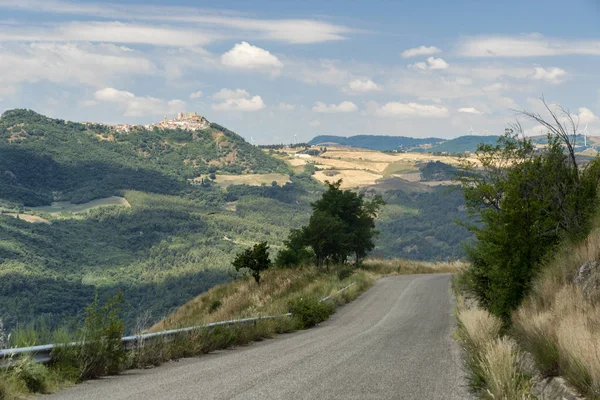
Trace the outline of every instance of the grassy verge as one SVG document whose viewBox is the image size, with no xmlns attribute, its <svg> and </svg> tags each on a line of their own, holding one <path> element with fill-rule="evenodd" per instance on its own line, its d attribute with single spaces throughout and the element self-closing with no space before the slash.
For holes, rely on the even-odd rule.
<svg viewBox="0 0 600 400">
<path fill-rule="evenodd" d="M 523 347 L 532 353 L 540 370 L 545 377 L 562 375 L 587 398 L 600 400 L 600 267 L 593 263 L 600 260 L 600 229 L 595 229 L 583 243 L 566 245 L 554 258 L 545 265 L 542 273 L 536 280 L 531 294 L 513 316 L 515 336 Z M 578 283 L 575 278 L 580 267 L 586 263 L 591 266 Z"/>
<path fill-rule="evenodd" d="M 366 290 L 379 278 L 386 275 L 456 272 L 466 267 L 461 263 L 431 263 L 400 260 L 369 260 L 359 269 L 355 270 L 348 267 L 333 267 L 328 271 L 319 271 L 313 267 L 293 269 L 273 269 L 265 272 L 258 286 L 251 277 L 216 286 L 192 300 L 146 331 L 153 332 L 184 327 L 203 325 L 212 322 L 293 312 L 293 317 L 262 320 L 250 325 L 230 327 L 222 326 L 212 329 L 199 329 L 179 335 L 173 340 L 158 339 L 147 342 L 136 350 L 121 352 L 116 345 L 120 340 L 106 338 L 95 342 L 95 347 L 68 348 L 60 347 L 53 355 L 53 363 L 45 366 L 27 359 L 19 360 L 16 367 L 9 370 L 0 370 L 0 400 L 21 398 L 34 393 L 48 393 L 89 378 L 118 372 L 132 368 L 145 368 L 159 365 L 170 360 L 201 355 L 219 349 L 244 345 L 295 330 L 309 328 L 327 319 L 337 307 L 353 300 Z M 103 324 L 99 322 L 93 326 L 95 335 L 105 331 L 107 336 L 116 332 L 114 319 Z M 66 343 L 73 339 L 65 334 L 61 339 L 57 335 L 54 343 Z M 327 296 L 332 296 L 326 303 L 318 301 Z M 351 284 L 350 288 L 340 293 L 337 291 Z M 107 311 L 98 314 L 108 315 Z"/>
<path fill-rule="evenodd" d="M 459 294 L 456 308 L 457 326 L 456 335 L 464 350 L 466 365 L 469 372 L 473 391 L 482 398 L 491 399 L 503 399 L 512 400 L 533 398 L 531 392 L 532 382 L 530 377 L 523 373 L 522 356 L 515 341 L 506 336 L 502 336 L 502 321 L 476 306 L 467 307 L 463 298 Z"/>
</svg>

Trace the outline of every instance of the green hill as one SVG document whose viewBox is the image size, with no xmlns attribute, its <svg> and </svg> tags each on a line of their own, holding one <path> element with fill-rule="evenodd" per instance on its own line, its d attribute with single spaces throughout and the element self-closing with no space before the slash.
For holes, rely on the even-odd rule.
<svg viewBox="0 0 600 400">
<path fill-rule="evenodd" d="M 235 173 L 250 172 L 288 172 L 285 164 L 244 141 L 240 136 L 216 124 L 211 124 L 209 129 L 195 132 L 179 130 L 148 130 L 141 128 L 127 134 L 120 134 L 103 125 L 89 125 L 48 118 L 32 111 L 22 110 L 12 110 L 4 113 L 0 119 L 0 190 L 3 199 L 29 206 L 45 205 L 55 201 L 69 201 L 79 203 L 119 194 L 119 190 L 130 189 L 165 194 L 176 194 L 185 189 L 187 180 L 211 172 Z"/>
<path fill-rule="evenodd" d="M 305 225 L 310 215 L 310 203 L 319 197 L 324 187 L 311 177 L 315 167 L 308 165 L 302 173 L 290 171 L 285 163 L 247 143 L 238 135 L 216 124 L 203 131 L 159 130 L 134 129 L 130 134 L 121 134 L 104 125 L 89 125 L 48 118 L 30 111 L 12 110 L 0 117 L 0 316 L 8 330 L 34 323 L 52 327 L 80 322 L 84 308 L 97 295 L 103 300 L 120 290 L 126 298 L 125 322 L 129 332 L 140 318 L 152 323 L 214 285 L 237 276 L 230 265 L 236 253 L 258 241 L 269 241 L 274 256 L 291 229 Z M 389 201 L 378 222 L 380 233 L 375 254 L 424 260 L 462 257 L 462 248 L 455 244 L 470 236 L 464 228 L 455 226 L 454 220 L 465 217 L 461 193 L 441 187 L 427 193 L 413 194 L 391 189 L 384 196 Z M 289 175 L 289 183 L 249 186 L 244 184 L 216 185 L 207 176 L 216 172 L 216 183 L 225 174 L 276 173 Z M 192 184 L 189 180 L 201 176 L 206 180 L 201 184 Z M 441 172 L 436 169 L 430 173 L 435 180 Z"/>
<path fill-rule="evenodd" d="M 403 150 L 408 150 L 424 144 L 433 144 L 444 141 L 444 139 L 434 138 L 426 138 L 424 139 L 399 136 L 367 135 L 360 135 L 348 137 L 327 135 L 320 135 L 312 139 L 309 143 L 310 145 L 329 144 L 335 143 L 344 146 L 382 151 Z"/>
<path fill-rule="evenodd" d="M 464 153 L 465 151 L 474 152 L 476 151 L 477 147 L 480 143 L 491 144 L 496 144 L 498 137 L 493 135 L 485 136 L 468 135 L 445 141 L 430 148 L 423 151 L 432 152 Z"/>
</svg>

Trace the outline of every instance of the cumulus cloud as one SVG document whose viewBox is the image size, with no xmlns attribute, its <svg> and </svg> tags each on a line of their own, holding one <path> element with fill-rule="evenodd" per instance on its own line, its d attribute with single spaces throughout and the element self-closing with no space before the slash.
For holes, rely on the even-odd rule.
<svg viewBox="0 0 600 400">
<path fill-rule="evenodd" d="M 482 114 L 482 112 L 473 107 L 466 107 L 464 108 L 460 108 L 459 107 L 458 112 L 462 113 L 477 114 Z"/>
<path fill-rule="evenodd" d="M 382 87 L 374 82 L 370 79 L 356 79 L 349 82 L 347 87 L 343 88 L 344 92 L 352 94 L 358 94 L 372 92 L 381 91 Z"/>
<path fill-rule="evenodd" d="M 281 103 L 278 105 L 278 109 L 284 111 L 290 111 L 295 109 L 295 105 L 290 104 L 286 103 Z"/>
<path fill-rule="evenodd" d="M 538 80 L 543 80 L 550 83 L 557 84 L 563 82 L 563 78 L 567 75 L 566 71 L 560 68 L 553 67 L 551 68 L 535 67 L 534 72 L 531 79 Z"/>
<path fill-rule="evenodd" d="M 533 57 L 548 56 L 571 55 L 600 55 L 600 40 L 566 40 L 554 38 L 547 38 L 538 34 L 530 34 L 532 35 L 512 36 L 490 36 L 470 37 L 463 39 L 458 48 L 459 55 L 473 57 Z"/>
<path fill-rule="evenodd" d="M 233 68 L 248 69 L 267 70 L 271 71 L 280 69 L 284 66 L 279 59 L 268 51 L 259 47 L 251 45 L 245 41 L 237 44 L 230 50 L 221 56 L 221 60 L 222 64 Z"/>
<path fill-rule="evenodd" d="M 389 117 L 417 117 L 422 118 L 426 117 L 433 118 L 441 118 L 449 116 L 449 111 L 445 106 L 429 105 L 414 103 L 389 102 L 378 108 L 375 111 L 377 115 Z"/>
<path fill-rule="evenodd" d="M 203 92 L 199 90 L 198 91 L 192 92 L 189 96 L 190 99 L 197 99 L 203 96 Z"/>
<path fill-rule="evenodd" d="M 447 62 L 441 58 L 439 58 L 429 57 L 427 60 L 429 64 L 429 69 L 436 70 L 446 69 L 449 66 Z"/>
<path fill-rule="evenodd" d="M 155 115 L 159 115 L 167 113 L 173 113 L 184 109 L 186 104 L 183 100 L 175 99 L 165 102 L 157 98 L 148 96 L 144 97 L 137 96 L 133 93 L 126 91 L 120 90 L 110 87 L 106 87 L 95 92 L 94 97 L 95 101 L 102 103 L 110 103 L 114 104 L 123 111 L 123 115 L 127 117 L 135 117 Z M 88 103 L 88 105 L 93 105 L 93 103 Z"/>
<path fill-rule="evenodd" d="M 430 57 L 427 59 L 427 63 L 423 62 L 419 62 L 409 65 L 409 67 L 414 69 L 421 70 L 441 70 L 446 69 L 450 66 L 445 60 L 441 58 Z"/>
<path fill-rule="evenodd" d="M 436 54 L 441 52 L 442 51 L 438 48 L 434 46 L 420 46 L 416 48 L 411 48 L 403 51 L 400 55 L 404 58 L 408 58 L 418 56 L 423 56 Z"/>
<path fill-rule="evenodd" d="M 584 107 L 580 107 L 578 110 L 577 118 L 578 118 L 580 125 L 586 125 L 600 120 L 600 118 L 593 113 L 589 108 Z"/>
<path fill-rule="evenodd" d="M 222 100 L 222 102 L 213 105 L 212 108 L 217 111 L 243 111 L 254 112 L 266 108 L 261 96 L 256 95 L 251 97 L 247 91 L 240 89 L 233 90 L 224 88 L 213 95 L 213 99 Z"/>
<path fill-rule="evenodd" d="M 322 102 L 316 102 L 312 109 L 312 111 L 320 113 L 349 113 L 357 111 L 358 107 L 353 103 L 349 101 L 342 101 L 339 105 L 333 104 L 328 105 Z"/>
</svg>

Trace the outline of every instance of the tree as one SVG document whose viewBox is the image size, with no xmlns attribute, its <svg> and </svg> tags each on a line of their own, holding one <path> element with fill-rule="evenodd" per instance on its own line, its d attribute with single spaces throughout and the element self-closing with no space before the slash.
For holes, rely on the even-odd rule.
<svg viewBox="0 0 600 400">
<path fill-rule="evenodd" d="M 283 241 L 284 247 L 277 255 L 275 262 L 276 265 L 280 267 L 289 267 L 302 265 L 313 259 L 314 253 L 307 248 L 307 246 L 302 229 L 292 229 L 287 239 Z"/>
<path fill-rule="evenodd" d="M 525 138 L 518 123 L 508 130 L 499 140 L 497 145 L 479 145 L 476 154 L 479 165 L 466 162 L 458 179 L 463 184 L 465 200 L 470 211 L 479 220 L 468 228 L 475 233 L 476 242 L 467 249 L 471 264 L 469 271 L 473 291 L 484 307 L 507 322 L 513 309 L 517 308 L 530 289 L 533 277 L 538 270 L 543 257 L 565 238 L 577 238 L 587 234 L 600 180 L 600 163 L 597 158 L 582 169 L 577 162 L 574 151 L 577 127 L 569 113 L 559 108 L 560 116 L 546 105 L 553 122 L 546 122 L 539 114 L 522 113 L 548 128 L 548 144 L 544 150 L 537 150 L 529 139 Z"/>
<path fill-rule="evenodd" d="M 322 268 L 324 261 L 328 265 L 330 261 L 335 261 L 339 262 L 345 260 L 350 248 L 350 242 L 345 223 L 341 218 L 321 210 L 316 210 L 311 217 L 308 226 L 302 228 L 304 240 L 307 245 L 311 247 L 315 255 L 317 268 Z"/>
<path fill-rule="evenodd" d="M 374 238 L 378 233 L 375 229 L 375 221 L 379 208 L 385 203 L 380 196 L 375 196 L 371 201 L 365 200 L 364 195 L 348 190 L 340 190 L 342 180 L 332 183 L 327 182 L 328 190 L 322 194 L 322 198 L 311 204 L 313 212 L 308 224 L 299 231 L 292 231 L 284 249 L 278 256 L 278 265 L 289 265 L 295 261 L 306 261 L 308 257 L 305 247 L 310 247 L 314 254 L 318 269 L 331 262 L 342 264 L 346 262 L 349 256 L 354 255 L 357 264 L 366 256 L 367 252 L 374 248 Z"/>
<path fill-rule="evenodd" d="M 249 269 L 257 284 L 260 284 L 260 272 L 266 270 L 271 267 L 271 261 L 269 258 L 269 247 L 266 242 L 262 242 L 256 244 L 252 247 L 245 250 L 241 253 L 237 255 L 233 263 L 233 265 L 238 272 L 241 269 Z"/>
</svg>

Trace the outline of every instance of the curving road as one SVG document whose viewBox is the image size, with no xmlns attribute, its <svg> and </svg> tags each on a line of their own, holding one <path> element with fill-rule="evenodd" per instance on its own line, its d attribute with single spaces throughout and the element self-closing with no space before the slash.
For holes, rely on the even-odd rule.
<svg viewBox="0 0 600 400">
<path fill-rule="evenodd" d="M 370 290 L 348 305 L 343 307 L 325 323 L 312 329 L 284 335 L 245 347 L 217 352 L 199 357 L 168 363 L 155 369 L 129 371 L 119 376 L 86 382 L 53 395 L 44 396 L 44 400 L 57 399 L 141 399 L 145 400 L 162 399 L 445 399 L 469 399 L 458 346 L 450 336 L 455 326 L 452 315 L 453 299 L 449 289 L 451 274 L 432 275 L 410 275 L 390 277 L 379 280 Z"/>
</svg>

